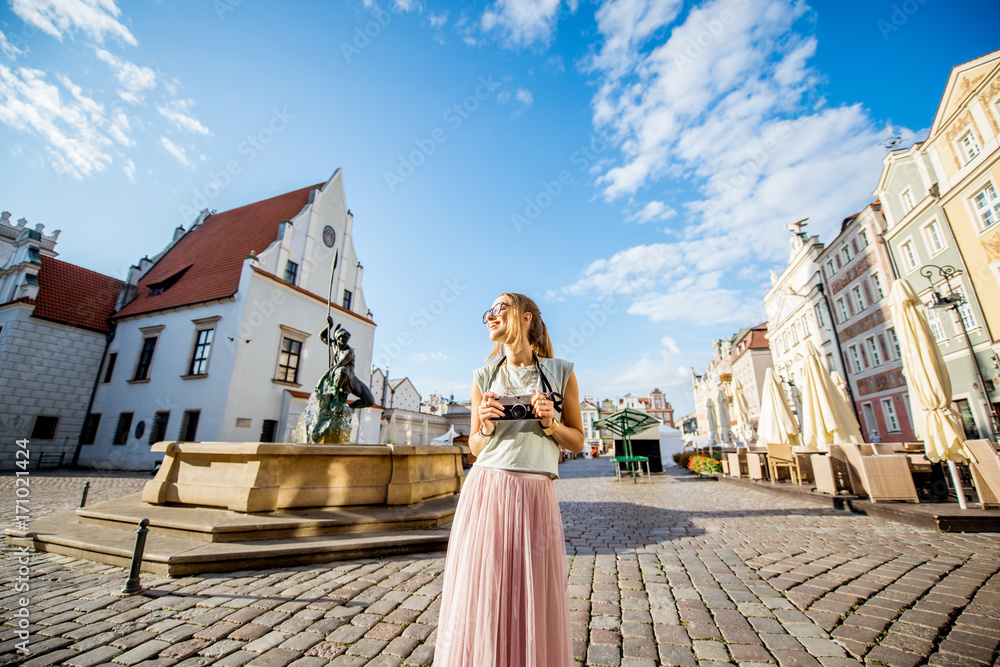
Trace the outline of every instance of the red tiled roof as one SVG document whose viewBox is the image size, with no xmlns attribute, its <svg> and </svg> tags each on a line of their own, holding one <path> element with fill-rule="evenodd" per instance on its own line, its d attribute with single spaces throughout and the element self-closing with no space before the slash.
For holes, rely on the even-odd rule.
<svg viewBox="0 0 1000 667">
<path fill-rule="evenodd" d="M 112 277 L 52 258 L 42 256 L 38 277 L 39 289 L 33 316 L 104 333 L 109 332 L 109 320 L 114 310 L 123 282 Z"/>
<path fill-rule="evenodd" d="M 321 187 L 321 183 L 258 202 L 209 216 L 200 225 L 183 236 L 139 281 L 137 297 L 114 315 L 115 319 L 233 296 L 237 290 L 243 263 L 251 251 L 261 253 L 276 240 L 279 222 L 295 217 L 309 202 L 310 193 L 314 188 Z M 174 277 L 182 271 L 186 271 L 158 296 L 149 296 L 149 287 Z"/>
<path fill-rule="evenodd" d="M 769 348 L 769 342 L 766 335 L 766 328 L 755 328 L 751 331 L 750 340 L 748 345 L 748 349 L 765 349 Z"/>
</svg>

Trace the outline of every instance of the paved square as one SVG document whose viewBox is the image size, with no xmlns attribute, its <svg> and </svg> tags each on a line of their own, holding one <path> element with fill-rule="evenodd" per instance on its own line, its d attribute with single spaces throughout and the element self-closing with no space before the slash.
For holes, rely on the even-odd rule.
<svg viewBox="0 0 1000 667">
<path fill-rule="evenodd" d="M 699 478 L 674 469 L 646 484 L 616 483 L 607 458 L 566 462 L 556 485 L 565 524 L 575 655 L 579 664 L 612 666 L 681 665 L 791 665 L 1000 666 L 1000 535 L 943 534 L 824 508 L 798 500 Z M 274 570 L 245 571 L 170 579 L 143 575 L 144 593 L 126 598 L 115 597 L 127 575 L 122 569 L 56 555 L 31 554 L 29 657 L 16 653 L 19 597 L 12 584 L 17 575 L 17 549 L 4 548 L 0 665 L 185 665 L 321 666 L 326 665 L 427 665 L 433 658 L 444 554 L 360 560 Z M 88 504 L 140 491 L 148 475 L 63 473 L 31 476 L 32 517 L 77 507 L 84 480 L 92 482 Z M 12 525 L 14 477 L 3 476 L 0 489 L 8 500 L 0 512 L 4 526 Z"/>
</svg>

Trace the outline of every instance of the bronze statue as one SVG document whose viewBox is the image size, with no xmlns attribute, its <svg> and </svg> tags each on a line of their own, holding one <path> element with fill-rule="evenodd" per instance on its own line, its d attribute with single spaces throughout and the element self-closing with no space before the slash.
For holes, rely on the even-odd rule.
<svg viewBox="0 0 1000 667">
<path fill-rule="evenodd" d="M 373 395 L 367 385 L 356 377 L 354 370 L 355 362 L 355 355 L 353 350 L 348 344 L 350 333 L 339 325 L 334 326 L 332 317 L 328 317 L 328 327 L 320 333 L 320 337 L 331 349 L 331 367 L 316 385 L 317 411 L 316 418 L 309 430 L 309 440 L 314 443 L 333 444 L 343 444 L 349 441 L 353 411 L 369 407 L 375 404 Z M 352 394 L 358 397 L 353 403 L 347 404 L 347 397 Z"/>
</svg>

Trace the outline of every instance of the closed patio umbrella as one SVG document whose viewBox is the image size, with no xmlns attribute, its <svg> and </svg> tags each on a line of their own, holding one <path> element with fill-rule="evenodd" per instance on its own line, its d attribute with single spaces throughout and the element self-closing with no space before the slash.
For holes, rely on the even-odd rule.
<svg viewBox="0 0 1000 667">
<path fill-rule="evenodd" d="M 753 430 L 750 423 L 749 410 L 748 403 L 744 394 L 742 386 L 738 378 L 734 376 L 732 384 L 733 396 L 733 404 L 736 421 L 735 435 L 746 443 L 749 443 L 753 436 Z"/>
<path fill-rule="evenodd" d="M 830 375 L 834 383 L 845 402 L 850 402 L 846 382 L 842 376 L 835 370 L 830 373 Z"/>
<path fill-rule="evenodd" d="M 863 443 L 863 439 L 857 421 L 848 404 L 834 382 L 831 376 L 823 366 L 820 353 L 811 340 L 806 340 L 805 377 L 802 398 L 801 428 L 803 444 L 811 451 L 829 451 L 829 444 Z"/>
<path fill-rule="evenodd" d="M 757 436 L 759 445 L 765 445 L 769 443 L 789 443 L 793 446 L 799 445 L 799 426 L 789 407 L 776 375 L 769 367 L 766 371 L 762 389 L 761 414 L 758 425 Z"/>
<path fill-rule="evenodd" d="M 961 506 L 965 509 L 965 500 L 954 463 L 969 460 L 965 446 L 964 429 L 958 416 L 952 407 L 952 388 L 947 368 L 921 308 L 922 303 L 906 280 L 898 280 L 893 283 L 890 293 L 890 307 L 900 346 L 910 395 L 915 396 L 924 413 L 924 422 L 920 431 L 924 440 L 926 457 L 933 462 L 947 460 Z"/>
</svg>

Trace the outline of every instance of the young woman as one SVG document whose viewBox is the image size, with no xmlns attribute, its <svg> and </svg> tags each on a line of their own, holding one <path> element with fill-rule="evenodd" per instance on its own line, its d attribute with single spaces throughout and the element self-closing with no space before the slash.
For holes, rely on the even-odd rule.
<svg viewBox="0 0 1000 667">
<path fill-rule="evenodd" d="M 478 458 L 464 484 L 448 545 L 434 667 L 567 667 L 573 664 L 568 602 L 567 563 L 561 517 L 552 480 L 557 478 L 560 448 L 580 453 L 584 445 L 578 386 L 571 362 L 552 358 L 552 345 L 536 304 L 523 294 L 503 293 L 482 317 L 494 346 L 487 365 L 475 371 L 472 389 L 472 433 L 468 446 Z M 499 397 L 530 395 L 531 413 L 523 420 L 506 420 Z"/>
</svg>

